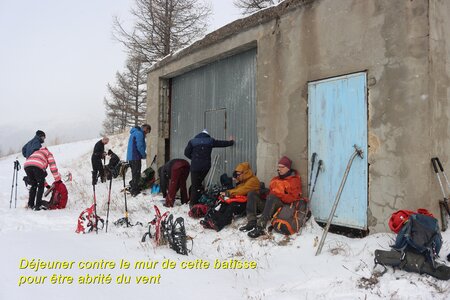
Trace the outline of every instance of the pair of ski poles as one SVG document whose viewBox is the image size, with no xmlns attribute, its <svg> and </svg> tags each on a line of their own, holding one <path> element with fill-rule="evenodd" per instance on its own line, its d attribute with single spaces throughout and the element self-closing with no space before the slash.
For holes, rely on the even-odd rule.
<svg viewBox="0 0 450 300">
<path fill-rule="evenodd" d="M 16 209 L 17 201 L 17 183 L 18 173 L 21 167 L 21 166 L 18 160 L 16 159 L 14 162 L 14 168 L 12 182 L 11 194 L 10 201 L 10 209 L 12 206 L 12 202 L 14 187 L 15 185 L 15 207 Z"/>
</svg>

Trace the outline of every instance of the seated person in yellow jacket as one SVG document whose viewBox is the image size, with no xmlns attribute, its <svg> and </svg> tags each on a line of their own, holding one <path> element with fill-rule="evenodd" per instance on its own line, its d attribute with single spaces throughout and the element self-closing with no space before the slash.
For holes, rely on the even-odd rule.
<svg viewBox="0 0 450 300">
<path fill-rule="evenodd" d="M 250 191 L 259 191 L 260 185 L 259 179 L 254 175 L 248 162 L 243 162 L 236 167 L 233 173 L 233 178 L 236 182 L 236 187 L 228 190 L 220 196 L 225 200 L 220 205 L 220 209 L 209 214 L 200 222 L 205 228 L 210 228 L 219 231 L 232 222 L 233 215 L 238 215 L 245 212 L 247 199 L 246 196 Z"/>
</svg>

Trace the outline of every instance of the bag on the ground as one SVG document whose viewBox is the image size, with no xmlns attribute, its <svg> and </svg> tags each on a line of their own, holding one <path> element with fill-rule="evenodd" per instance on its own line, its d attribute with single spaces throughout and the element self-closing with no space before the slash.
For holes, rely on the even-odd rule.
<svg viewBox="0 0 450 300">
<path fill-rule="evenodd" d="M 296 233 L 300 230 L 301 224 L 303 224 L 303 218 L 306 218 L 307 212 L 307 202 L 304 198 L 303 200 L 295 201 L 288 205 L 284 205 L 276 211 L 276 212 L 273 216 L 271 224 L 276 232 L 281 233 L 285 235 L 290 235 Z"/>
<path fill-rule="evenodd" d="M 399 210 L 393 213 L 392 214 L 389 220 L 388 224 L 390 229 L 397 234 L 399 233 L 399 232 L 403 226 L 407 221 L 411 215 L 416 214 L 421 214 L 433 217 L 433 216 L 428 210 L 421 208 L 419 208 L 416 212 L 408 210 Z"/>
<path fill-rule="evenodd" d="M 421 254 L 410 251 L 402 253 L 399 251 L 393 249 L 389 251 L 381 250 L 375 250 L 375 258 L 374 256 L 375 265 L 380 264 L 384 266 L 391 266 L 408 272 L 412 272 L 420 274 L 427 274 L 441 280 L 450 280 L 450 267 L 446 266 L 447 265 L 437 263 L 434 267 L 431 262 L 427 260 L 425 256 Z"/>
<path fill-rule="evenodd" d="M 150 189 L 155 181 L 155 171 L 150 167 L 142 171 L 141 178 L 138 184 L 140 190 Z"/>
<path fill-rule="evenodd" d="M 442 238 L 438 224 L 438 220 L 433 217 L 421 214 L 414 214 L 409 216 L 408 221 L 403 226 L 397 236 L 395 243 L 392 248 L 401 252 L 412 251 L 423 255 L 431 262 L 434 267 L 435 263 L 435 258 L 438 257 L 442 244 Z"/>
<path fill-rule="evenodd" d="M 66 207 L 68 199 L 68 192 L 66 186 L 63 182 L 56 182 L 54 183 L 53 183 L 51 199 L 48 205 L 48 209 L 50 210 L 59 209 L 63 209 Z"/>
</svg>

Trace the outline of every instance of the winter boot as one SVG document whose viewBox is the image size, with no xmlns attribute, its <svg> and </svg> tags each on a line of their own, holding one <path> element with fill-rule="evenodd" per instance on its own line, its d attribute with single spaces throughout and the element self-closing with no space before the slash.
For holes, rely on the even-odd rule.
<svg viewBox="0 0 450 300">
<path fill-rule="evenodd" d="M 256 225 L 256 221 L 249 221 L 247 224 L 239 228 L 239 230 L 243 232 L 247 232 L 252 230 L 254 229 Z"/>
<path fill-rule="evenodd" d="M 247 233 L 250 238 L 257 238 L 263 235 L 265 235 L 265 232 L 264 228 L 258 225 L 251 231 Z"/>
</svg>

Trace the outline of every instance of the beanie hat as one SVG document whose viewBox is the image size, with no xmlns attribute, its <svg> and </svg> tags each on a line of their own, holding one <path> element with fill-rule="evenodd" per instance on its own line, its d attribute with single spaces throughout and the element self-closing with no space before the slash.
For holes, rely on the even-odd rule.
<svg viewBox="0 0 450 300">
<path fill-rule="evenodd" d="M 202 132 L 203 133 L 208 134 L 209 136 L 209 131 L 208 133 L 207 129 L 203 129 Z"/>
<path fill-rule="evenodd" d="M 45 137 L 46 136 L 44 132 L 40 130 L 37 130 L 36 133 L 37 136 L 41 137 Z"/>
<path fill-rule="evenodd" d="M 291 169 L 292 163 L 292 162 L 287 156 L 283 156 L 279 161 L 278 164 L 284 165 L 286 167 L 290 169 Z"/>
</svg>

